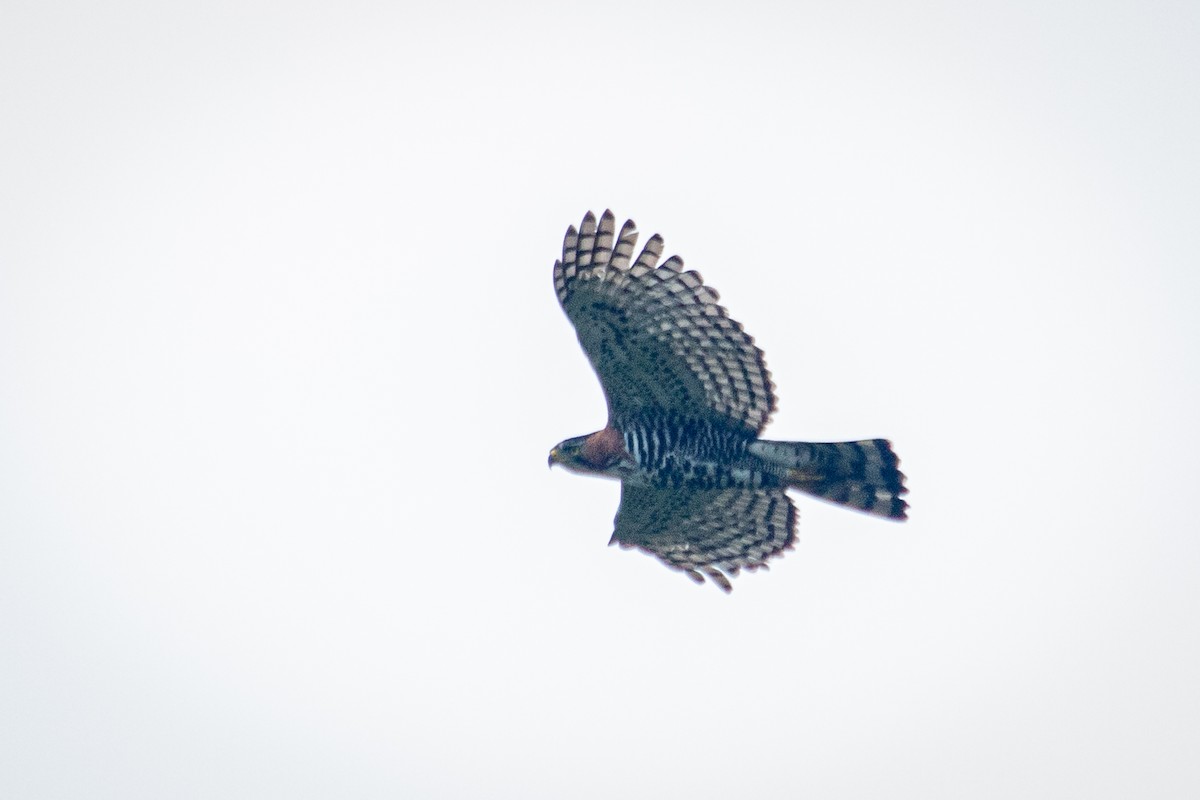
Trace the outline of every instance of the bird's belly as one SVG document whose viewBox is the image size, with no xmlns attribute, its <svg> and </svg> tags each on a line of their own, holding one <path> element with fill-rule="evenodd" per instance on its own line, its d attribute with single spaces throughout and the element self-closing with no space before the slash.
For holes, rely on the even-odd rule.
<svg viewBox="0 0 1200 800">
<path fill-rule="evenodd" d="M 683 453 L 668 453 L 655 465 L 641 465 L 627 479 L 639 485 L 696 490 L 704 490 L 734 487 L 758 488 L 782 485 L 778 477 L 754 464 L 745 462 L 729 463 L 705 459 Z"/>
</svg>

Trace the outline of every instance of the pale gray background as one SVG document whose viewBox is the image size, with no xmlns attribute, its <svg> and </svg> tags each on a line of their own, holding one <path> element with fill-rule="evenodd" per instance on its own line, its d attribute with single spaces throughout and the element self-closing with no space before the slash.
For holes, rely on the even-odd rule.
<svg viewBox="0 0 1200 800">
<path fill-rule="evenodd" d="M 1200 788 L 1199 476 L 1200 12 L 1194 2 L 588 4 L 238 3 L 4 3 L 0 27 L 0 795 L 6 798 L 631 797 L 864 798 L 1193 797 Z M 566 226 L 610 205 L 701 271 L 766 351 L 781 397 L 773 438 L 893 438 L 911 480 L 912 521 L 899 526 L 800 498 L 802 545 L 767 573 L 741 577 L 728 598 L 636 554 L 606 548 L 619 487 L 545 469 L 548 447 L 603 423 L 603 398 L 551 291 L 550 270 Z"/>
</svg>

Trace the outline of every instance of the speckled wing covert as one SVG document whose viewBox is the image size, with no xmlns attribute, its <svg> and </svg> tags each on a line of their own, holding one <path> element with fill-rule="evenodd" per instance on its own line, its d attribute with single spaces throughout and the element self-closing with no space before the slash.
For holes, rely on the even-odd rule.
<svg viewBox="0 0 1200 800">
<path fill-rule="evenodd" d="M 608 404 L 610 422 L 647 409 L 690 416 L 706 415 L 755 434 L 761 431 L 775 407 L 772 383 L 761 353 L 739 323 L 729 319 L 715 292 L 703 284 L 699 273 L 683 270 L 683 261 L 675 255 L 656 268 L 663 249 L 663 238 L 654 234 L 631 264 L 638 233 L 632 220 L 625 222 L 617 235 L 612 213 L 606 210 L 598 222 L 589 211 L 578 230 L 571 226 L 564 240 L 562 260 L 554 264 L 554 284 L 561 304 L 601 382 Z"/>
<path fill-rule="evenodd" d="M 623 482 L 621 501 L 615 521 L 615 531 L 609 544 L 618 544 L 624 548 L 638 548 L 657 557 L 668 566 L 681 570 L 701 584 L 706 576 L 728 593 L 732 588 L 729 579 L 743 569 L 766 568 L 766 560 L 795 544 L 796 510 L 783 488 L 766 489 L 736 488 L 695 491 L 635 486 Z"/>
</svg>

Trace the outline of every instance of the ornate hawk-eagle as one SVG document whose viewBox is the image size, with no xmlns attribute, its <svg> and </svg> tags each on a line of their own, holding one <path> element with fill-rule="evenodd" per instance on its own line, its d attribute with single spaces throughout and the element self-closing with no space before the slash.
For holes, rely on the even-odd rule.
<svg viewBox="0 0 1200 800">
<path fill-rule="evenodd" d="M 753 570 L 795 544 L 796 510 L 786 492 L 795 489 L 850 508 L 901 521 L 906 515 L 904 476 L 888 441 L 881 439 L 834 443 L 782 442 L 758 438 L 777 404 L 762 352 L 718 302 L 718 295 L 676 255 L 657 265 L 663 250 L 663 238 L 654 234 L 634 260 L 637 228 L 630 219 L 616 233 L 613 214 L 607 210 L 598 221 L 589 211 L 578 230 L 570 226 L 552 276 L 558 298 L 602 384 L 608 407 L 608 423 L 601 431 L 563 441 L 551 450 L 549 460 L 573 471 L 620 479 L 622 490 L 612 543 L 639 548 L 702 583 L 707 576 L 727 592 L 732 589 L 729 579 L 743 568 Z"/>
</svg>

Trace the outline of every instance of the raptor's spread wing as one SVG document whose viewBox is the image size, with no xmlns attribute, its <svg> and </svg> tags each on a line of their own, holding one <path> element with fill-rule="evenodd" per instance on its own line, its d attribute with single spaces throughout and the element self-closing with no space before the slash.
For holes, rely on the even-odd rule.
<svg viewBox="0 0 1200 800">
<path fill-rule="evenodd" d="M 598 222 L 589 211 L 577 232 L 572 226 L 565 236 L 562 259 L 554 265 L 554 282 L 558 297 L 604 389 L 611 421 L 649 408 L 689 416 L 710 416 L 756 434 L 762 430 L 775 406 L 772 384 L 760 349 L 718 302 L 717 292 L 703 285 L 699 273 L 683 270 L 683 261 L 675 255 L 656 267 L 663 249 L 661 236 L 652 236 L 634 262 L 630 263 L 637 239 L 636 226 L 630 219 L 616 235 L 613 214 L 607 210 Z"/>
<path fill-rule="evenodd" d="M 635 547 L 655 556 L 669 566 L 683 571 L 699 583 L 707 576 L 727 592 L 732 589 L 729 579 L 743 568 L 752 570 L 765 564 L 769 558 L 794 545 L 796 512 L 783 488 L 767 489 L 732 488 L 696 491 L 638 486 L 623 483 L 621 501 L 616 519 L 612 542 L 627 548 Z"/>
</svg>

